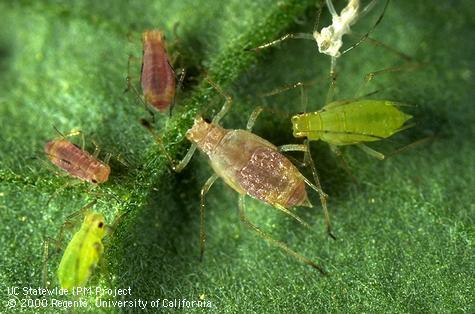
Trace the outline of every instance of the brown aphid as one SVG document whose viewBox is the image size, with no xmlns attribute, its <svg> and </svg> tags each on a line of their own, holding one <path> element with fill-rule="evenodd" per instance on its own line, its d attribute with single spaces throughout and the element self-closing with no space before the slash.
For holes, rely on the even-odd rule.
<svg viewBox="0 0 475 314">
<path fill-rule="evenodd" d="M 143 54 L 141 76 L 141 83 L 145 101 L 162 112 L 168 109 L 173 104 L 176 88 L 175 73 L 170 64 L 162 32 L 155 30 L 149 30 L 142 33 L 143 50 Z"/>
<path fill-rule="evenodd" d="M 74 144 L 64 139 L 50 141 L 44 145 L 44 149 L 51 162 L 72 176 L 95 184 L 100 184 L 107 181 L 110 173 L 110 167 L 87 152 L 81 149 Z"/>
<path fill-rule="evenodd" d="M 305 187 L 305 183 L 319 193 L 324 200 L 327 195 L 305 178 L 298 170 L 281 152 L 286 151 L 302 151 L 309 157 L 306 145 L 291 144 L 278 147 L 251 132 L 254 123 L 262 109 L 256 109 L 249 119 L 246 130 L 225 129 L 218 124 L 230 108 L 232 100 L 213 82 L 209 81 L 227 100 L 221 110 L 211 121 L 207 121 L 200 117 L 196 118 L 193 127 L 187 131 L 186 137 L 193 143 L 183 160 L 173 166 L 174 170 L 179 172 L 188 164 L 197 148 L 206 154 L 215 173 L 207 181 L 201 189 L 200 224 L 200 241 L 201 257 L 203 256 L 206 236 L 204 230 L 205 202 L 205 196 L 217 178 L 221 178 L 240 195 L 239 200 L 240 220 L 261 237 L 284 250 L 289 254 L 316 269 L 324 275 L 325 271 L 313 262 L 289 248 L 286 244 L 273 238 L 248 220 L 245 213 L 245 196 L 247 195 L 264 202 L 280 210 L 308 227 L 306 223 L 289 209 L 296 206 L 311 206 Z M 323 208 L 327 216 L 326 202 L 322 201 Z"/>
<path fill-rule="evenodd" d="M 305 188 L 304 177 L 299 171 L 284 155 L 279 152 L 278 148 L 266 140 L 246 130 L 233 130 L 225 129 L 217 124 L 207 122 L 199 117 L 192 128 L 186 133 L 186 137 L 208 156 L 212 167 L 216 173 L 220 177 L 231 187 L 240 194 L 247 195 L 267 203 L 275 207 L 291 208 L 297 206 L 311 206 Z"/>
</svg>

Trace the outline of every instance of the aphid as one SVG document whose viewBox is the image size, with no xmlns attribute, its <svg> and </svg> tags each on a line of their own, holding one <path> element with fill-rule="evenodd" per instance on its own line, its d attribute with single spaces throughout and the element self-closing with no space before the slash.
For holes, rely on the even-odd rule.
<svg viewBox="0 0 475 314">
<path fill-rule="evenodd" d="M 99 160 L 94 156 L 83 150 L 74 144 L 63 138 L 64 139 L 54 140 L 49 142 L 43 147 L 46 153 L 51 162 L 72 176 L 82 180 L 97 184 L 103 183 L 107 181 L 110 173 L 110 167 L 105 163 Z"/>
<path fill-rule="evenodd" d="M 302 145 L 285 145 L 278 148 L 269 142 L 251 132 L 254 123 L 261 110 L 257 109 L 250 117 L 247 126 L 247 130 L 231 130 L 222 128 L 218 123 L 231 107 L 231 98 L 227 95 L 216 85 L 209 81 L 226 99 L 224 106 L 212 121 L 207 121 L 200 117 L 195 119 L 193 127 L 187 131 L 186 137 L 193 143 L 185 157 L 178 165 L 174 166 L 175 171 L 180 171 L 187 165 L 197 148 L 206 154 L 215 173 L 207 181 L 201 191 L 201 227 L 200 240 L 201 256 L 203 255 L 205 239 L 204 225 L 205 195 L 218 177 L 222 178 L 229 186 L 239 193 L 239 207 L 241 221 L 266 240 L 279 247 L 291 255 L 323 273 L 322 269 L 310 260 L 293 251 L 283 243 L 274 239 L 251 223 L 245 216 L 245 196 L 247 195 L 264 202 L 282 211 L 307 226 L 304 222 L 289 209 L 296 206 L 311 206 L 305 188 L 305 183 L 316 191 L 325 199 L 326 195 L 301 174 L 298 170 L 281 152 L 286 151 L 300 151 L 307 152 L 306 147 Z M 322 203 L 326 218 L 328 218 L 326 204 Z M 329 220 L 326 220 L 329 233 L 330 231 Z"/>
<path fill-rule="evenodd" d="M 133 56 L 129 56 L 128 66 L 127 87 L 125 91 L 131 89 L 154 119 L 154 113 L 147 104 L 162 112 L 170 109 L 170 114 L 175 101 L 176 89 L 176 74 L 171 64 L 171 59 L 167 51 L 164 35 L 160 30 L 147 30 L 142 33 L 142 38 L 143 50 L 140 80 L 143 94 L 143 100 L 134 84 L 132 84 L 132 78 L 130 75 L 130 64 Z M 179 75 L 178 84 L 178 90 L 183 81 L 185 72 L 182 68 Z"/>
<path fill-rule="evenodd" d="M 142 33 L 143 53 L 141 75 L 141 84 L 145 101 L 160 111 L 165 111 L 171 106 L 174 100 L 176 87 L 175 73 L 170 64 L 162 32 L 155 30 L 149 30 Z"/>
<path fill-rule="evenodd" d="M 299 114 L 292 117 L 293 135 L 299 138 L 304 137 L 311 141 L 321 140 L 326 142 L 332 146 L 335 150 L 336 146 L 356 144 L 367 153 L 379 159 L 385 159 L 384 155 L 364 145 L 363 142 L 368 142 L 377 141 L 389 137 L 394 134 L 411 126 L 412 125 L 404 125 L 412 116 L 400 111 L 397 103 L 385 100 L 359 99 L 361 100 L 353 100 L 335 101 L 327 105 L 317 112 Z"/>
<path fill-rule="evenodd" d="M 308 33 L 287 34 L 278 39 L 252 49 L 257 50 L 269 47 L 279 43 L 287 39 L 306 39 L 316 41 L 320 53 L 331 56 L 331 63 L 330 74 L 333 80 L 335 77 L 336 59 L 346 53 L 360 44 L 369 37 L 369 35 L 381 21 L 384 15 L 386 9 L 390 1 L 387 0 L 384 8 L 379 18 L 366 34 L 361 37 L 360 40 L 342 52 L 340 50 L 343 44 L 342 37 L 351 32 L 350 27 L 360 18 L 369 11 L 376 4 L 376 0 L 372 0 L 369 4 L 360 11 L 360 0 L 348 0 L 347 6 L 338 14 L 335 9 L 331 0 L 326 0 L 326 4 L 332 16 L 332 24 L 317 31 L 321 10 L 319 10 L 314 30 L 312 34 Z"/>
<path fill-rule="evenodd" d="M 83 222 L 79 231 L 76 232 L 66 248 L 57 271 L 59 281 L 62 288 L 67 289 L 71 289 L 74 287 L 80 287 L 85 286 L 94 269 L 99 262 L 103 251 L 103 245 L 102 240 L 106 233 L 105 227 L 104 216 L 97 212 L 87 211 Z"/>
</svg>

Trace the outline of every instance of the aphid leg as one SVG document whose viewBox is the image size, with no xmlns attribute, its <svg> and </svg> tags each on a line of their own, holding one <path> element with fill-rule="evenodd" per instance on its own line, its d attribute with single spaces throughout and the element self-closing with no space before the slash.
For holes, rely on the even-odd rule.
<svg viewBox="0 0 475 314">
<path fill-rule="evenodd" d="M 260 229 L 248 220 L 245 214 L 245 195 L 239 195 L 239 207 L 240 219 L 245 225 L 251 229 L 258 235 L 265 240 L 278 247 L 285 251 L 288 254 L 294 257 L 317 270 L 323 275 L 327 274 L 322 268 L 317 265 L 312 261 L 299 254 L 291 249 L 284 243 L 273 238 L 269 235 Z"/>
<path fill-rule="evenodd" d="M 367 88 L 368 84 L 374 80 L 376 76 L 380 76 L 380 75 L 388 73 L 392 73 L 415 70 L 421 66 L 421 64 L 415 63 L 409 63 L 401 66 L 391 67 L 375 71 L 367 73 L 364 77 L 364 81 L 363 82 L 358 89 L 355 95 L 355 98 L 359 98 L 362 94 L 365 89 Z"/>
<path fill-rule="evenodd" d="M 305 82 L 299 82 L 292 84 L 286 85 L 273 90 L 272 91 L 260 94 L 259 97 L 263 98 L 273 96 L 287 91 L 292 89 L 299 88 L 300 90 L 301 105 L 302 107 L 300 111 L 302 112 L 306 112 L 308 103 L 308 99 L 307 94 L 305 90 L 305 87 L 313 85 L 322 80 L 320 79 L 316 79 L 311 81 Z"/>
<path fill-rule="evenodd" d="M 46 288 L 50 287 L 49 286 L 48 279 L 48 266 L 47 264 L 49 256 L 49 245 L 47 241 L 44 241 L 43 246 L 43 258 L 42 277 L 42 286 Z"/>
<path fill-rule="evenodd" d="M 276 40 L 266 43 L 254 48 L 247 48 L 244 50 L 249 51 L 255 51 L 255 52 L 266 48 L 274 46 L 288 39 L 303 39 L 310 40 L 314 41 L 315 40 L 312 34 L 308 33 L 288 33 Z"/>
<path fill-rule="evenodd" d="M 294 213 L 290 210 L 282 206 L 277 204 L 273 204 L 273 206 L 280 210 L 284 213 L 288 215 L 297 221 L 305 227 L 310 229 L 310 225 L 301 218 Z"/>
<path fill-rule="evenodd" d="M 414 58 L 380 41 L 370 37 L 367 37 L 366 42 L 368 43 L 382 48 L 404 60 L 408 62 L 410 62 L 414 60 Z"/>
<path fill-rule="evenodd" d="M 130 209 L 126 211 L 115 217 L 114 222 L 113 220 L 112 224 L 106 224 L 105 226 L 106 232 L 108 236 L 112 236 L 115 232 L 117 228 L 124 216 L 128 215 L 131 211 Z"/>
<path fill-rule="evenodd" d="M 172 168 L 176 172 L 181 172 L 187 165 L 193 156 L 197 148 L 196 144 L 192 144 L 188 150 L 185 156 L 182 160 L 177 163 L 175 162 L 166 149 L 166 148 L 160 135 L 159 136 L 151 126 L 148 120 L 142 119 L 141 120 L 142 125 L 147 128 L 154 137 L 162 152 L 166 157 Z"/>
<path fill-rule="evenodd" d="M 49 237 L 45 237 L 43 241 L 43 257 L 42 278 L 42 286 L 46 288 L 49 287 L 48 276 L 48 262 L 51 257 L 54 253 L 51 253 L 49 247 L 50 249 L 50 244 L 54 244 L 54 245 L 58 250 L 62 249 L 62 243 L 55 239 Z"/>
<path fill-rule="evenodd" d="M 303 39 L 310 40 L 314 41 L 315 39 L 312 33 L 288 33 L 277 39 L 273 41 L 266 43 L 254 48 L 247 48 L 244 50 L 249 51 L 259 51 L 259 50 L 274 46 L 288 39 Z M 314 31 L 317 31 L 319 27 L 319 24 L 323 6 L 323 0 L 321 0 L 320 3 L 317 13 L 317 14 L 314 26 Z"/>
<path fill-rule="evenodd" d="M 343 55 L 348 52 L 355 48 L 365 41 L 374 30 L 381 22 L 385 14 L 387 8 L 389 4 L 390 0 L 387 0 L 381 14 L 380 15 L 377 20 L 373 25 L 358 41 L 348 48 L 344 50 L 341 54 L 342 55 Z M 369 4 L 362 10 L 363 14 L 365 14 L 374 4 L 374 0 Z"/>
<path fill-rule="evenodd" d="M 131 55 L 129 55 L 127 68 L 128 66 L 128 73 L 126 78 L 127 86 L 123 93 L 125 93 L 131 90 L 137 98 L 143 105 L 145 109 L 150 115 L 153 123 L 155 122 L 155 114 L 149 107 L 140 95 L 139 91 L 137 89 L 134 85 L 132 81 L 133 79 L 131 75 L 130 74 L 130 63 L 131 59 L 134 59 L 135 57 Z M 143 67 L 143 62 L 142 65 Z"/>
<path fill-rule="evenodd" d="M 329 144 L 330 148 L 330 149 L 337 157 L 340 162 L 341 165 L 345 171 L 352 179 L 355 183 L 358 183 L 358 181 L 356 177 L 353 174 L 349 165 L 338 146 Z"/>
<path fill-rule="evenodd" d="M 214 174 L 206 180 L 206 182 L 203 186 L 200 193 L 200 261 L 204 260 L 203 259 L 204 254 L 206 237 L 205 226 L 205 197 L 211 187 L 218 177 L 218 175 Z"/>
<path fill-rule="evenodd" d="M 322 205 L 327 233 L 333 240 L 337 240 L 335 236 L 332 232 L 332 230 L 329 212 L 327 207 L 327 203 L 328 195 L 323 192 L 321 185 L 316 167 L 310 152 L 309 140 L 305 140 L 305 145 L 307 149 L 304 154 L 305 161 L 310 167 L 316 184 L 314 187 L 308 179 L 304 178 L 307 184 L 318 193 Z"/>
<path fill-rule="evenodd" d="M 221 96 L 225 98 L 225 102 L 222 107 L 220 111 L 216 114 L 212 121 L 212 123 L 219 124 L 220 120 L 226 115 L 231 108 L 232 104 L 232 98 L 222 90 L 220 86 L 210 79 L 206 78 L 207 82 L 215 89 L 216 89 L 219 94 L 221 94 Z"/>
<path fill-rule="evenodd" d="M 110 160 L 112 156 L 111 153 L 107 153 L 103 161 L 105 164 L 109 164 Z M 120 162 L 121 162 L 117 157 L 116 159 Z M 123 165 L 125 165 L 124 163 Z"/>
<path fill-rule="evenodd" d="M 196 144 L 192 144 L 188 150 L 184 158 L 177 164 L 173 166 L 174 171 L 177 172 L 181 172 L 187 165 L 193 156 L 195 152 L 197 147 Z"/>
<path fill-rule="evenodd" d="M 99 256 L 100 256 L 99 260 L 98 264 L 99 263 L 100 272 L 101 274 L 105 274 L 106 276 L 107 283 L 109 284 L 109 287 L 113 287 L 114 286 L 113 284 L 112 275 L 110 271 L 109 270 L 103 255 L 101 254 L 102 252 L 99 248 Z"/>
<path fill-rule="evenodd" d="M 250 132 L 251 132 L 256 121 L 258 117 L 263 110 L 263 108 L 259 106 L 252 112 L 249 118 L 246 126 L 246 130 Z"/>
<path fill-rule="evenodd" d="M 145 119 L 141 119 L 140 121 L 142 125 L 143 126 L 151 133 L 158 145 L 160 149 L 167 159 L 173 169 L 178 172 L 180 172 L 175 169 L 175 163 L 173 159 L 168 152 L 163 142 L 161 135 L 160 135 L 154 130 L 149 121 Z"/>
<path fill-rule="evenodd" d="M 433 141 L 435 138 L 435 136 L 428 136 L 428 137 L 421 139 L 409 144 L 405 145 L 402 147 L 397 149 L 389 154 L 386 155 L 386 159 L 406 151 L 412 149 L 417 146 L 421 145 L 427 142 Z"/>
<path fill-rule="evenodd" d="M 100 153 L 100 148 L 98 144 L 93 140 L 92 141 L 92 142 L 95 147 L 94 154 L 93 152 L 93 157 L 97 159 Z M 107 165 L 107 162 L 106 163 Z"/>
<path fill-rule="evenodd" d="M 307 178 L 303 176 L 304 181 L 313 189 L 319 194 L 320 199 L 324 213 L 326 227 L 328 235 L 336 241 L 336 238 L 331 231 L 331 227 L 329 214 L 327 204 L 328 195 L 322 190 L 320 182 L 317 171 L 309 150 L 309 142 L 306 140 L 305 144 L 294 144 L 284 145 L 279 147 L 279 151 L 283 152 L 294 151 L 299 151 L 304 152 L 304 164 L 310 166 L 316 185 L 312 184 Z"/>
<path fill-rule="evenodd" d="M 367 154 L 380 160 L 384 160 L 385 159 L 385 155 L 375 150 L 364 144 L 360 143 L 358 144 L 356 144 L 356 146 L 363 150 Z"/>
<path fill-rule="evenodd" d="M 331 64 L 329 78 L 330 76 L 330 84 L 329 88 L 327 92 L 326 99 L 326 103 L 330 103 L 333 99 L 335 93 L 336 87 L 337 78 L 336 67 L 336 57 L 331 56 Z"/>
</svg>

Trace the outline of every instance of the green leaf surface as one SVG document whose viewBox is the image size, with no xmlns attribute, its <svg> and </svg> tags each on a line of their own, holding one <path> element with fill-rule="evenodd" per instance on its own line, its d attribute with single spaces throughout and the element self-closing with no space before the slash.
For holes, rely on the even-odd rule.
<svg viewBox="0 0 475 314">
<path fill-rule="evenodd" d="M 312 226 L 308 230 L 269 206 L 247 198 L 248 216 L 256 224 L 297 251 L 321 265 L 330 273 L 324 277 L 261 239 L 239 222 L 236 193 L 220 181 L 207 194 L 206 221 L 207 242 L 204 260 L 199 262 L 199 198 L 201 186 L 212 173 L 204 155 L 195 156 L 183 173 L 174 174 L 150 134 L 138 122 L 148 114 L 132 92 L 125 93 L 128 55 L 141 56 L 140 34 L 144 29 L 157 28 L 164 30 L 177 68 L 185 68 L 188 73 L 171 117 L 157 113 L 155 127 L 163 134 L 164 142 L 173 158 L 182 158 L 189 144 L 184 135 L 198 113 L 212 118 L 224 100 L 203 78 L 207 75 L 233 97 L 233 107 L 222 123 L 229 128 L 243 128 L 257 104 L 273 110 L 258 118 L 254 132 L 277 145 L 300 142 L 292 137 L 290 115 L 304 110 L 298 88 L 269 97 L 259 96 L 297 81 L 307 82 L 308 110 L 317 110 L 323 106 L 328 88 L 329 57 L 320 55 L 314 42 L 294 39 L 258 52 L 245 51 L 290 32 L 312 32 L 318 1 L 283 0 L 279 1 L 91 1 L 68 1 L 0 1 L 0 243 L 3 253 L 0 263 L 1 312 L 18 313 L 24 295 L 10 296 L 6 287 L 42 287 L 42 271 L 46 268 L 51 288 L 58 285 L 55 272 L 62 253 L 54 244 L 49 245 L 51 256 L 44 262 L 44 239 L 56 237 L 67 217 L 95 198 L 96 208 L 111 222 L 125 212 L 107 241 L 102 272 L 98 270 L 89 283 L 94 287 L 131 288 L 132 295 L 103 300 L 141 300 L 150 302 L 164 299 L 210 300 L 210 312 L 460 312 L 474 312 L 474 222 L 475 124 L 474 43 L 475 7 L 471 1 L 392 1 L 372 36 L 389 48 L 367 41 L 338 60 L 336 97 L 341 100 L 379 91 L 370 97 L 397 101 L 408 105 L 401 108 L 414 116 L 415 127 L 370 146 L 387 154 L 420 139 L 430 139 L 384 161 L 377 161 L 352 146 L 342 148 L 351 176 L 325 143 L 311 143 L 324 190 L 330 195 L 329 206 L 337 242 L 326 237 L 318 195 L 309 193 L 314 208 L 297 208 L 295 212 Z M 96 189 L 70 178 L 50 166 L 43 152 L 44 143 L 58 136 L 52 126 L 62 131 L 82 130 L 88 151 L 99 145 L 102 159 L 110 152 L 112 173 L 109 181 Z M 354 34 L 343 38 L 347 47 L 374 25 L 384 5 L 380 3 L 353 27 Z M 95 307 L 96 295 L 85 297 L 89 305 L 78 312 L 137 312 L 137 307 Z M 394 66 L 402 69 L 379 74 L 365 85 L 365 74 Z M 141 62 L 131 58 L 131 74 L 137 87 Z M 22 309 L 26 312 L 56 313 L 59 308 L 51 306 Z M 326 9 L 322 15 L 321 26 L 330 22 Z M 186 307 L 185 312 L 202 312 L 202 307 Z M 412 57 L 411 66 L 395 50 Z M 10 298 L 17 302 L 16 308 L 8 308 Z M 335 1 L 338 11 L 345 2 Z M 80 145 L 80 136 L 71 139 Z M 75 296 L 57 299 L 76 300 Z"/>
</svg>

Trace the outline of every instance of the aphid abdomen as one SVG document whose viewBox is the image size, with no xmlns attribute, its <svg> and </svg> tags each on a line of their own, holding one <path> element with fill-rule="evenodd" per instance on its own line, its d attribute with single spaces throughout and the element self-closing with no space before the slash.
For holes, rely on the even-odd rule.
<svg viewBox="0 0 475 314">
<path fill-rule="evenodd" d="M 402 126 L 411 116 L 404 113 L 397 109 L 393 102 L 382 100 L 357 100 L 340 106 L 329 104 L 328 109 L 321 112 L 322 126 L 322 130 L 327 131 L 322 133 L 321 139 L 335 145 L 345 145 L 366 142 L 376 141 L 390 136 L 397 132 Z"/>
<path fill-rule="evenodd" d="M 80 179 L 94 183 L 102 183 L 107 181 L 110 171 L 110 167 L 92 156 L 87 152 L 82 150 L 67 140 L 57 140 L 48 142 L 45 146 L 45 151 L 49 159 L 57 166 L 71 175 Z"/>
<path fill-rule="evenodd" d="M 308 205 L 308 201 L 303 178 L 295 167 L 286 157 L 279 153 L 276 147 L 270 143 L 250 132 L 242 130 L 232 130 L 227 133 L 216 148 L 212 154 L 208 154 L 210 158 L 212 166 L 216 173 L 224 179 L 226 183 L 232 187 L 241 194 L 245 194 L 273 205 L 278 205 L 288 208 L 300 205 Z"/>
<path fill-rule="evenodd" d="M 175 74 L 170 65 L 168 56 L 162 36 L 162 32 L 155 30 L 143 32 L 143 61 L 141 77 L 142 90 L 146 101 L 154 107 L 161 111 L 166 111 L 173 102 L 175 91 Z"/>
<path fill-rule="evenodd" d="M 97 245 L 93 247 L 91 242 L 87 235 L 87 230 L 82 229 L 76 233 L 66 249 L 58 269 L 58 277 L 62 288 L 69 289 L 77 287 L 85 286 L 91 274 L 93 269 L 98 263 L 102 249 L 102 243 L 98 242 L 100 247 L 100 252 L 96 249 Z"/>
<path fill-rule="evenodd" d="M 66 248 L 57 271 L 59 281 L 62 288 L 69 289 L 77 287 L 85 286 L 93 270 L 98 263 L 103 250 L 102 239 L 105 233 L 104 228 L 104 219 L 102 215 L 94 212 L 86 215 L 85 219 L 79 231 L 73 237 Z"/>
</svg>

